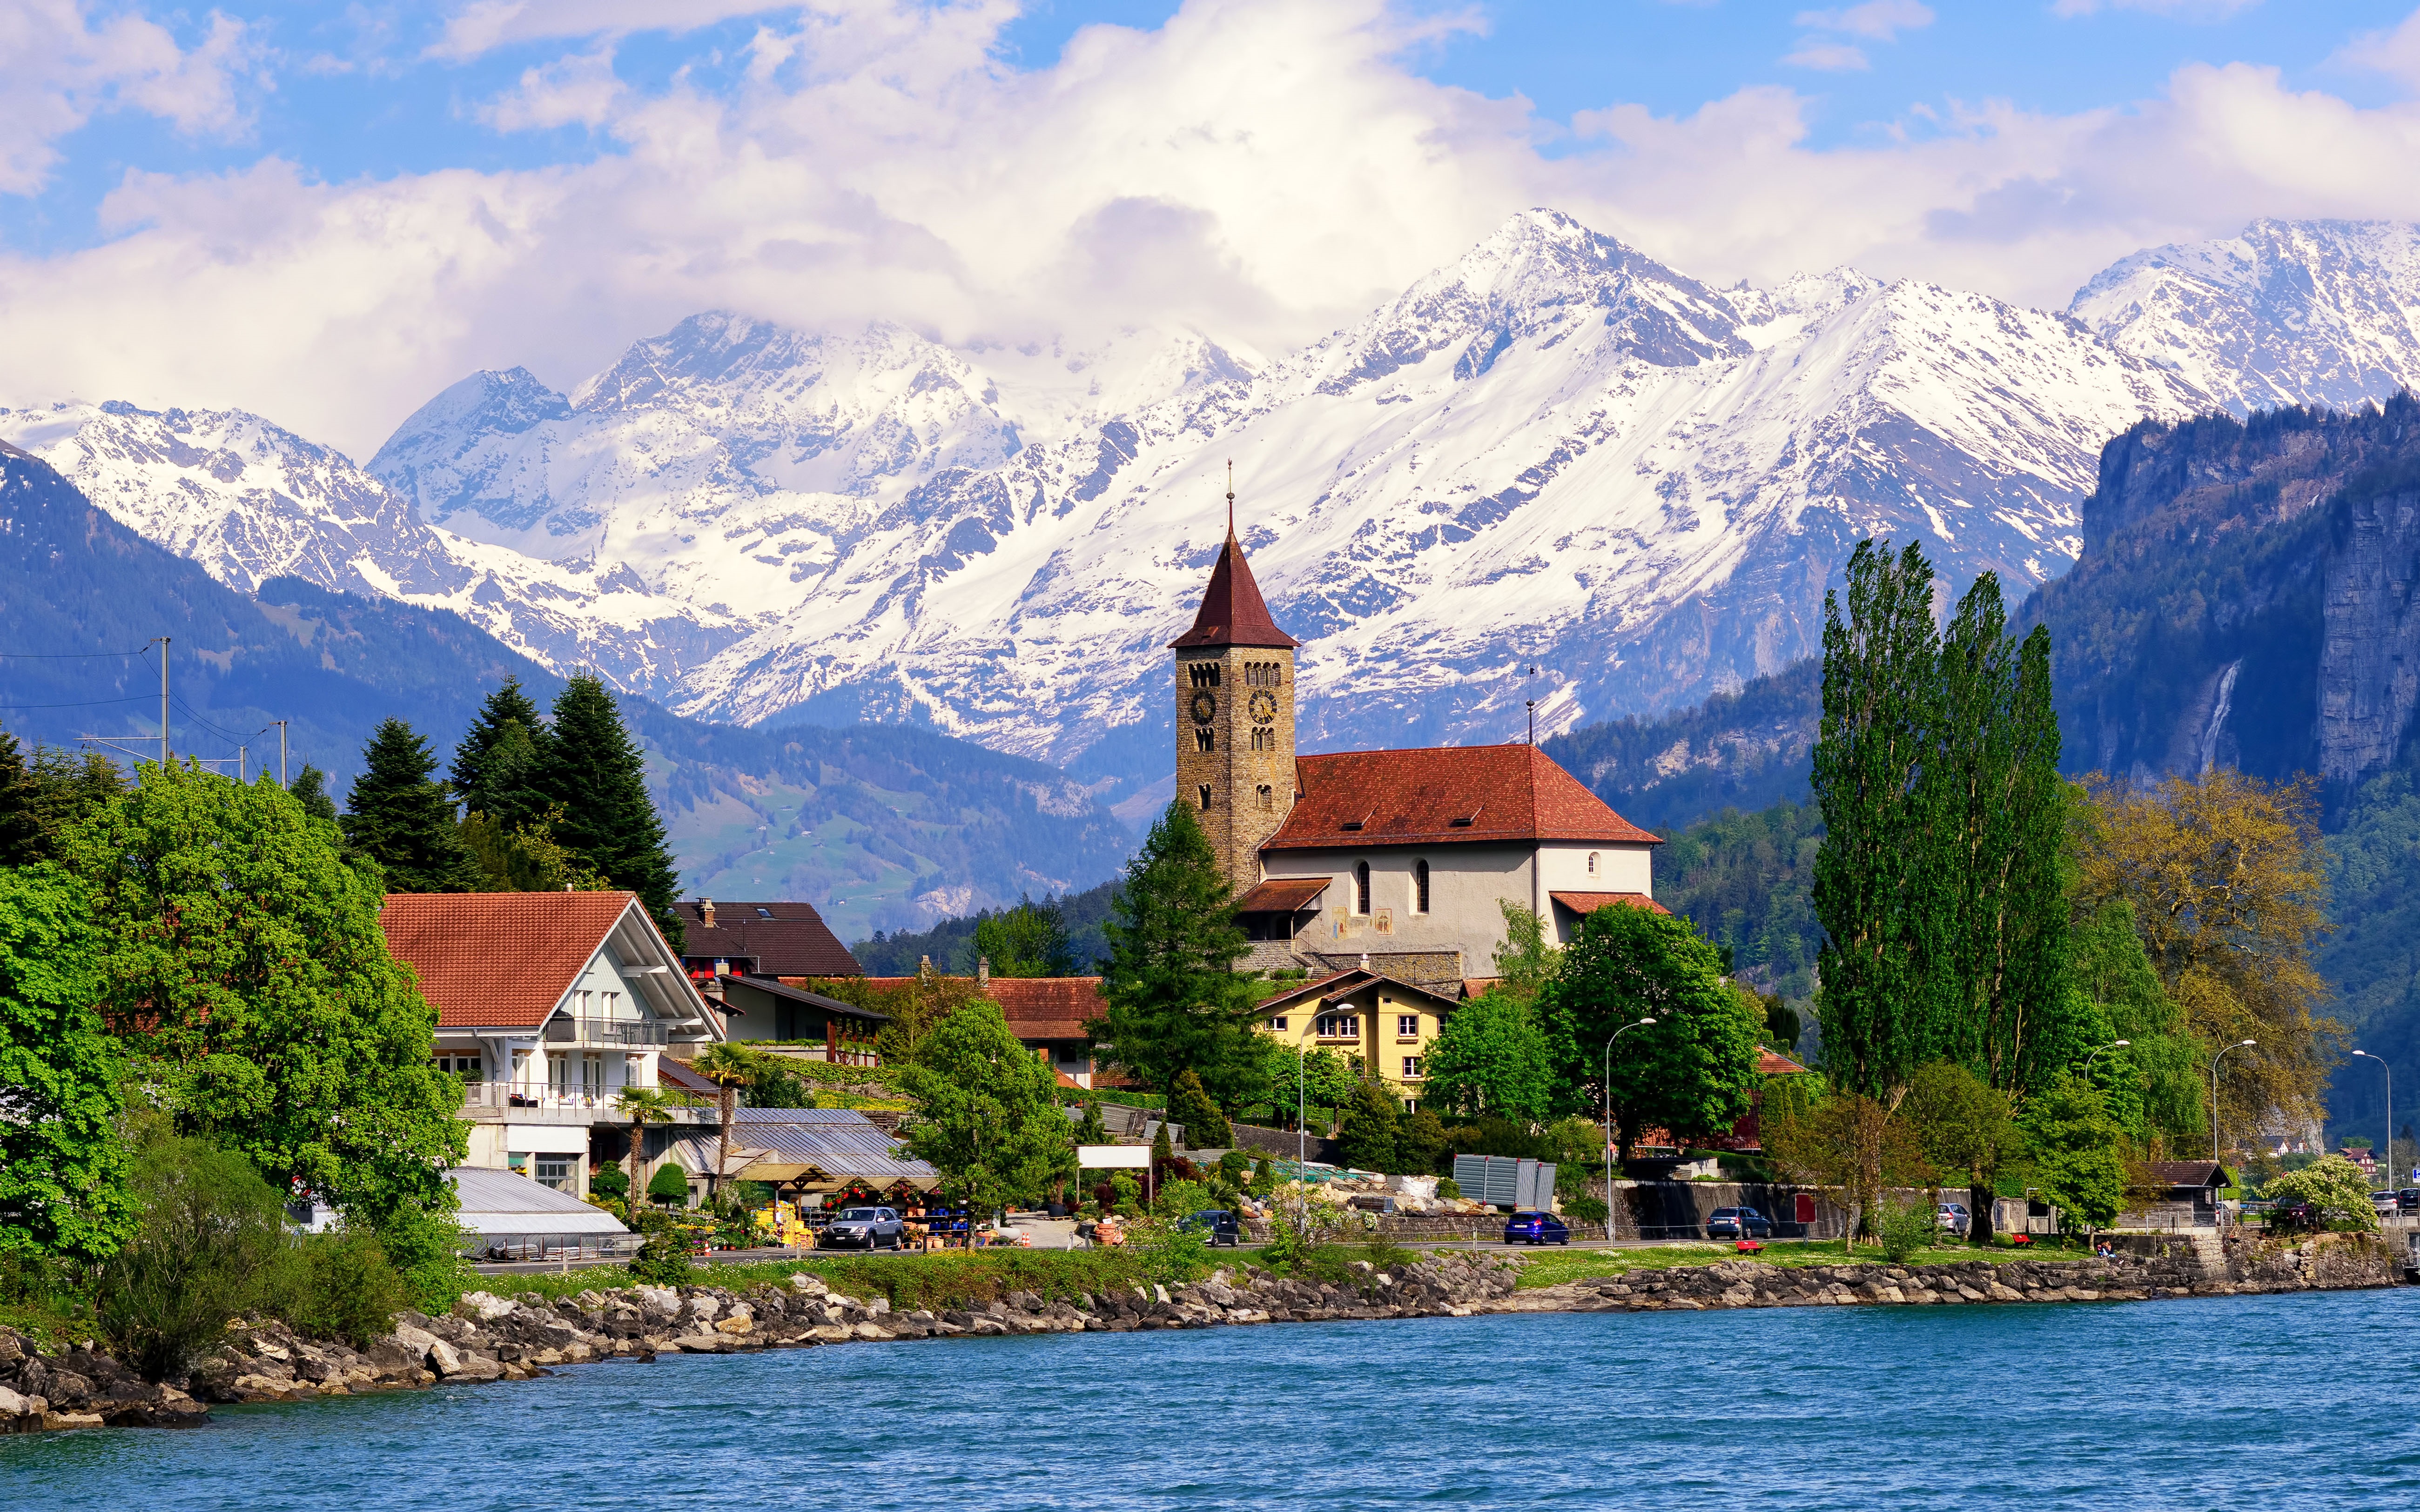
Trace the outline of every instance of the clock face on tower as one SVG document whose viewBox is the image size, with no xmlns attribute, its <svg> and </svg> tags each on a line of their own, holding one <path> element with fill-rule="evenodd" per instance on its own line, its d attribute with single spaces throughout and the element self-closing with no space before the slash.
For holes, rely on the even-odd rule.
<svg viewBox="0 0 2420 1512">
<path fill-rule="evenodd" d="M 1191 697 L 1189 709 L 1193 721 L 1202 724 L 1209 724 L 1217 714 L 1217 701 L 1215 695 L 1205 689 L 1195 691 Z"/>
<path fill-rule="evenodd" d="M 1260 724 L 1273 723 L 1277 710 L 1277 702 L 1273 694 L 1264 689 L 1251 692 L 1249 703 L 1249 713 L 1253 721 Z"/>
</svg>

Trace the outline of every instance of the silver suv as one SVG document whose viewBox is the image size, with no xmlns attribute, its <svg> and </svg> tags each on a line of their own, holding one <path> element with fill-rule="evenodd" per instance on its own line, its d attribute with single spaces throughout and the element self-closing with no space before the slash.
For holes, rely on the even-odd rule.
<svg viewBox="0 0 2420 1512">
<path fill-rule="evenodd" d="M 902 1248 L 904 1227 L 896 1212 L 888 1207 L 845 1209 L 835 1215 L 821 1236 L 818 1247 L 851 1247 L 897 1249 Z"/>
</svg>

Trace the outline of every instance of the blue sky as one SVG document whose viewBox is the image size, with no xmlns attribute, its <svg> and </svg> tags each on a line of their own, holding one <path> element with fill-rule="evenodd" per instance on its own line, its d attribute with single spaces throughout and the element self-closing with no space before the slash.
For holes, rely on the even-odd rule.
<svg viewBox="0 0 2420 1512">
<path fill-rule="evenodd" d="M 843 0 L 751 10 L 747 0 L 472 0 L 187 6 L 0 0 L 0 404 L 71 394 L 249 406 L 361 450 L 422 397 L 473 366 L 524 363 L 564 385 L 685 312 L 721 303 L 812 325 L 897 319 L 952 339 L 995 339 L 1113 323 L 1186 323 L 1267 351 L 1319 334 L 1470 245 L 1514 208 L 1550 202 L 1703 278 L 1766 280 L 1842 261 L 2052 306 L 2107 260 L 2152 241 L 2227 236 L 2254 214 L 2420 216 L 2411 156 L 2420 146 L 2420 27 L 2410 3 L 2153 0 L 1952 5 L 1881 0 L 1841 6 L 1518 0 Z"/>
</svg>

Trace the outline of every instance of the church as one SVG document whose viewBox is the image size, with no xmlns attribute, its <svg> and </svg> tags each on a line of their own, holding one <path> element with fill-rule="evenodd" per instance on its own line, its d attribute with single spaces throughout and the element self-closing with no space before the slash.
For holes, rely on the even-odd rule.
<svg viewBox="0 0 2420 1512">
<path fill-rule="evenodd" d="M 1236 912 L 1252 944 L 1247 968 L 1308 971 L 1305 986 L 1267 1002 L 1265 1030 L 1293 1042 L 1352 1053 L 1417 1102 L 1423 1054 L 1454 1005 L 1494 972 L 1493 959 L 1506 933 L 1502 904 L 1510 901 L 1541 916 L 1557 943 L 1568 943 L 1583 915 L 1615 903 L 1652 907 L 1652 854 L 1659 837 L 1630 824 L 1531 744 L 1305 754 L 1295 750 L 1295 640 L 1274 623 L 1233 532 L 1232 519 L 1192 627 L 1173 641 L 1177 798 L 1192 807 L 1237 898 Z"/>
</svg>

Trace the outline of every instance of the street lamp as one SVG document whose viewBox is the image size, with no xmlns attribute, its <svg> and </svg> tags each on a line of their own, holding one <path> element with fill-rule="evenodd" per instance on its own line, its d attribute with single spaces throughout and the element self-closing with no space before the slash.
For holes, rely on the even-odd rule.
<svg viewBox="0 0 2420 1512">
<path fill-rule="evenodd" d="M 2220 1140 L 2217 1092 L 2217 1067 L 2224 1055 L 2235 1048 L 2253 1046 L 2257 1041 L 2246 1039 L 2220 1049 L 2213 1057 L 2211 1067 L 2212 1141 L 2212 1165 L 2220 1164 Z"/>
<path fill-rule="evenodd" d="M 1606 1216 L 1605 1222 L 1606 1239 L 1609 1243 L 1615 1238 L 1612 1207 L 1612 1137 L 1610 1109 L 1610 1054 L 1614 1043 L 1623 1032 L 1654 1024 L 1656 1020 L 1652 1016 L 1619 1028 L 1608 1039 L 1606 1045 L 1603 1087 L 1604 1100 L 1604 1121 L 1602 1133 L 1606 1142 L 1605 1155 Z"/>
<path fill-rule="evenodd" d="M 2092 1064 L 2099 1055 L 2111 1049 L 2130 1046 L 2131 1041 L 2121 1039 L 2111 1042 L 2093 1051 L 2087 1057 L 2084 1071 L 2085 1077 L 2088 1081 Z"/>
<path fill-rule="evenodd" d="M 2384 1164 L 2388 1178 L 2388 1187 L 2390 1191 L 2397 1187 L 2392 1142 L 2394 1131 L 2391 1066 L 2381 1057 L 2362 1050 L 2353 1050 L 2352 1055 L 2377 1061 L 2386 1072 L 2387 1089 L 2387 1103 L 2386 1142 L 2381 1148 L 2384 1152 Z"/>
</svg>

